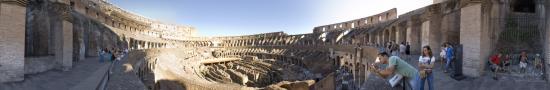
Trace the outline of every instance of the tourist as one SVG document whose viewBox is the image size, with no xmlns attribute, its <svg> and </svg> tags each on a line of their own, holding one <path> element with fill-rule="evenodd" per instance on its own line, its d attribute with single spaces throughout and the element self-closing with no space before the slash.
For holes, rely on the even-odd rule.
<svg viewBox="0 0 550 90">
<path fill-rule="evenodd" d="M 126 54 L 129 52 L 128 48 L 125 48 L 124 51 L 125 55 Z"/>
<path fill-rule="evenodd" d="M 422 52 L 421 56 L 420 56 L 418 61 L 419 61 L 418 65 L 419 69 L 419 73 L 421 78 L 420 85 L 420 90 L 424 90 L 424 86 L 426 80 L 427 81 L 429 90 L 434 90 L 433 85 L 434 84 L 433 80 L 433 76 L 432 69 L 434 65 L 435 60 L 436 60 L 432 53 L 431 48 L 428 46 L 424 46 Z"/>
<path fill-rule="evenodd" d="M 511 55 L 507 54 L 505 55 L 504 56 L 504 57 L 501 62 L 502 62 L 501 67 L 503 67 L 503 69 L 504 70 L 506 71 L 507 69 L 504 68 L 505 67 L 509 66 L 510 64 L 510 56 Z"/>
<path fill-rule="evenodd" d="M 406 44 L 406 55 L 410 55 L 410 43 L 408 41 Z"/>
<path fill-rule="evenodd" d="M 378 63 L 374 63 L 374 65 L 370 65 L 369 69 L 368 70 L 372 72 L 381 77 L 386 78 L 391 75 L 396 74 L 404 75 L 402 80 L 409 83 L 407 84 L 414 90 L 420 90 L 419 85 L 418 85 L 420 82 L 420 77 L 418 73 L 418 70 L 411 65 L 406 62 L 400 58 L 396 56 L 391 56 L 391 57 L 385 52 L 381 52 L 383 53 L 379 53 L 377 58 L 378 58 L 380 62 Z M 376 64 L 387 64 L 387 65 L 384 70 L 377 70 L 379 69 L 375 66 L 379 66 Z"/>
<path fill-rule="evenodd" d="M 444 64 L 442 63 L 446 62 L 446 58 L 445 60 L 446 55 L 447 51 L 446 53 L 447 48 L 446 44 L 442 44 L 442 46 L 440 54 L 441 65 L 443 68 Z"/>
<path fill-rule="evenodd" d="M 490 57 L 490 65 L 491 63 L 490 67 L 492 68 L 490 68 L 493 73 L 493 79 L 498 80 L 497 75 L 497 73 L 502 69 L 501 65 L 502 66 L 500 62 L 502 61 L 500 60 L 502 56 L 502 55 L 503 54 L 499 53 L 497 54 L 496 54 Z"/>
<path fill-rule="evenodd" d="M 111 61 L 114 61 L 118 56 L 117 57 L 118 53 L 118 49 L 112 48 L 112 54 Z"/>
<path fill-rule="evenodd" d="M 391 42 L 387 42 L 386 45 L 386 49 L 385 47 L 386 51 L 384 52 L 388 52 L 391 53 L 391 47 L 392 43 Z"/>
<path fill-rule="evenodd" d="M 543 66 L 543 64 L 542 60 L 540 56 L 540 54 L 536 54 L 535 61 L 534 59 L 534 64 L 536 69 L 542 70 Z"/>
<path fill-rule="evenodd" d="M 399 45 L 399 49 L 400 55 L 406 55 L 405 50 L 406 52 L 406 49 L 405 42 L 403 42 Z"/>
<path fill-rule="evenodd" d="M 446 58 L 445 56 L 446 60 L 445 71 L 443 72 L 447 73 L 448 71 L 451 67 L 450 68 L 451 63 L 454 58 L 454 52 L 453 48 L 450 43 L 446 43 L 447 48 L 446 49 Z"/>
<path fill-rule="evenodd" d="M 101 62 L 105 61 L 104 60 L 105 49 L 99 49 L 98 54 L 100 63 Z"/>
<path fill-rule="evenodd" d="M 383 45 L 377 44 L 378 52 L 385 52 L 385 49 Z"/>
<path fill-rule="evenodd" d="M 526 66 L 527 68 L 527 63 L 528 57 L 526 52 L 524 51 L 522 51 L 519 58 L 520 58 L 519 62 L 520 60 L 519 66 L 520 64 L 520 71 L 521 73 L 525 72 Z"/>
<path fill-rule="evenodd" d="M 400 56 L 399 53 L 399 45 L 396 43 L 394 43 L 391 48 L 392 48 L 391 51 L 393 56 Z"/>
<path fill-rule="evenodd" d="M 105 60 L 109 60 L 109 62 L 112 58 L 112 55 L 111 50 L 110 50 L 106 48 L 105 51 L 105 52 L 104 56 Z"/>
</svg>

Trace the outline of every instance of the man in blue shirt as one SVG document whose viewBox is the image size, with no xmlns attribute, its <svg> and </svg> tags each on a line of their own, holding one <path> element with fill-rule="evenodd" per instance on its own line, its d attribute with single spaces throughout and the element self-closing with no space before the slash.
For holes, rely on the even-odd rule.
<svg viewBox="0 0 550 90">
<path fill-rule="evenodd" d="M 448 69 L 449 71 L 451 63 L 451 62 L 454 58 L 454 51 L 452 47 L 449 43 L 446 43 L 446 63 L 445 68 L 445 72 L 446 74 Z"/>
</svg>

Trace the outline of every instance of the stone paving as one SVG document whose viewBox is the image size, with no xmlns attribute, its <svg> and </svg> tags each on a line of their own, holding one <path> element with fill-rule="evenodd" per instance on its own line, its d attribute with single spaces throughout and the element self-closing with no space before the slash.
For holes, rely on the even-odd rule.
<svg viewBox="0 0 550 90">
<path fill-rule="evenodd" d="M 92 57 L 75 63 L 74 67 L 69 71 L 53 70 L 48 71 L 33 75 L 25 75 L 25 80 L 20 82 L 12 82 L 4 83 L 0 84 L 0 90 L 67 90 L 72 87 L 77 85 L 84 80 L 92 75 L 96 71 L 101 67 L 106 66 L 111 64 L 107 63 L 100 63 L 97 57 Z"/>
<path fill-rule="evenodd" d="M 86 89 L 93 90 L 97 84 L 95 80 L 100 80 L 103 74 L 94 74 L 98 71 L 107 71 L 98 69 L 108 69 L 108 66 L 112 64 L 108 63 L 100 63 L 97 57 L 93 57 L 76 63 L 73 68 L 69 71 L 52 70 L 34 75 L 26 75 L 25 81 L 18 82 L 14 82 L 4 83 L 0 84 L 0 90 L 63 90 L 80 89 L 78 90 Z M 147 90 L 143 84 L 137 76 L 132 72 L 125 72 L 124 68 L 122 64 L 127 61 L 125 56 L 120 63 L 115 63 L 111 69 L 111 73 L 109 81 L 107 85 L 107 90 Z M 94 80 L 92 84 L 91 82 L 86 80 Z M 79 86 L 85 88 L 78 88 Z"/>
<path fill-rule="evenodd" d="M 525 80 L 521 78 L 502 75 L 498 80 L 494 80 L 488 72 L 483 76 L 475 78 L 470 77 L 460 81 L 455 80 L 450 77 L 448 73 L 443 73 L 441 63 L 438 59 L 434 71 L 435 78 L 434 76 L 434 82 L 435 82 L 434 86 L 435 90 L 550 90 L 550 83 L 543 80 Z M 368 82 L 363 84 L 361 90 L 401 90 L 401 87 L 397 87 L 393 88 L 389 86 L 389 83 L 387 83 L 387 79 L 383 79 L 379 77 L 371 77 L 374 76 L 372 73 L 371 76 L 367 81 Z M 413 66 L 417 66 L 417 61 L 416 56 L 411 56 L 415 58 L 407 60 L 406 61 L 412 64 Z"/>
<path fill-rule="evenodd" d="M 127 55 L 119 62 L 114 64 L 114 65 L 111 70 L 112 70 L 111 73 L 108 85 L 107 86 L 107 90 L 147 90 L 145 86 L 134 72 L 130 71 L 127 72 L 126 68 L 122 65 L 127 62 Z"/>
</svg>

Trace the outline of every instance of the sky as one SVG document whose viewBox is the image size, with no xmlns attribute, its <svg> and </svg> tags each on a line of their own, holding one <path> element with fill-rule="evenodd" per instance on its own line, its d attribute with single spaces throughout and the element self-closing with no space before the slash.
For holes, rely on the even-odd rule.
<svg viewBox="0 0 550 90">
<path fill-rule="evenodd" d="M 300 34 L 311 33 L 314 27 L 347 21 L 370 16 L 393 8 L 397 8 L 398 14 L 402 14 L 432 4 L 432 0 L 107 0 L 110 2 L 128 11 L 153 19 L 168 23 L 174 24 L 189 25 L 196 28 L 198 36 L 231 36 L 246 35 L 262 33 L 283 31 L 288 34 Z"/>
</svg>

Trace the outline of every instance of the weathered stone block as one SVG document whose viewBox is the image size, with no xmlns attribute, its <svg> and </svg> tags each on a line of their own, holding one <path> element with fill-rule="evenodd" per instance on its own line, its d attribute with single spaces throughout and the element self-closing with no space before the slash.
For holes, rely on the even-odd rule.
<svg viewBox="0 0 550 90">
<path fill-rule="evenodd" d="M 67 70 L 71 68 L 72 66 L 73 44 L 73 24 L 67 21 L 63 21 L 63 33 L 62 31 L 63 38 L 62 59 L 62 65 L 64 70 Z"/>
<path fill-rule="evenodd" d="M 481 22 L 481 4 L 473 4 L 475 5 L 468 6 L 461 9 L 460 34 L 461 35 L 460 40 L 461 44 L 463 44 L 463 72 L 465 75 L 472 76 L 476 77 L 481 75 L 482 66 L 482 62 L 486 59 L 481 58 L 481 54 L 480 50 L 482 47 L 481 43 L 482 44 L 481 40 L 482 34 L 481 35 L 482 29 Z"/>
<path fill-rule="evenodd" d="M 19 81 L 24 80 L 24 58 L 25 36 L 25 22 L 26 8 L 18 5 L 12 4 L 0 3 L 0 82 Z"/>
</svg>

